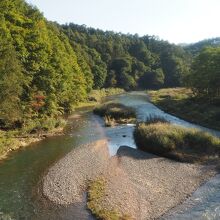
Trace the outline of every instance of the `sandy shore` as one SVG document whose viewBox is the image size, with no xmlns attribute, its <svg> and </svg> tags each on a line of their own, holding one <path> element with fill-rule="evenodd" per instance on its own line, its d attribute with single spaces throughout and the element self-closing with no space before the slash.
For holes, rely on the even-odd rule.
<svg viewBox="0 0 220 220">
<path fill-rule="evenodd" d="M 86 189 L 87 181 L 95 178 L 101 175 L 105 177 L 107 181 L 104 197 L 102 199 L 102 208 L 115 209 L 120 213 L 129 215 L 138 220 L 147 219 L 157 219 L 172 208 L 181 203 L 205 181 L 216 174 L 213 167 L 175 162 L 171 160 L 150 154 L 127 147 L 120 147 L 116 156 L 110 158 L 108 151 L 107 140 L 101 140 L 75 149 L 53 166 L 49 170 L 43 181 L 43 193 L 46 198 L 58 205 L 68 205 L 83 201 L 83 193 Z"/>
</svg>

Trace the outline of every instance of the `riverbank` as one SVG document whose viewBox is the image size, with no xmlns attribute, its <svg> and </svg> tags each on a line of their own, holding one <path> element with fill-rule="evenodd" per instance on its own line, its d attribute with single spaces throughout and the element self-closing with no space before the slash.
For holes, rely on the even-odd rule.
<svg viewBox="0 0 220 220">
<path fill-rule="evenodd" d="M 97 142 L 91 143 L 80 147 L 72 151 L 50 168 L 43 180 L 43 195 L 55 204 L 65 206 L 72 204 L 83 202 L 83 194 L 87 189 L 89 179 L 95 181 L 100 178 L 104 178 L 105 185 L 104 192 L 100 197 L 99 203 L 93 203 L 98 205 L 98 210 L 102 210 L 102 213 L 116 213 L 116 216 L 127 216 L 132 219 L 154 219 L 158 218 L 172 208 L 181 203 L 190 195 L 205 181 L 217 173 L 212 166 L 206 166 L 176 162 L 165 158 L 160 157 L 134 149 L 127 147 L 120 147 L 115 157 L 109 157 L 107 142 L 105 139 Z"/>
<path fill-rule="evenodd" d="M 186 88 L 170 88 L 168 89 L 161 89 L 157 91 L 148 91 L 150 98 L 151 102 L 166 112 L 193 123 L 199 124 L 199 125 L 218 130 L 220 130 L 220 103 L 216 101 L 210 101 L 193 97 L 193 94 L 191 90 Z"/>
<path fill-rule="evenodd" d="M 0 130 L 0 161 L 5 159 L 9 156 L 11 152 L 19 150 L 19 149 L 27 147 L 33 143 L 38 142 L 48 137 L 63 135 L 64 126 L 62 127 L 55 128 L 47 132 L 43 132 L 36 134 L 25 134 L 17 136 L 17 135 L 12 132 L 5 132 Z"/>
<path fill-rule="evenodd" d="M 67 120 L 63 118 L 58 119 L 50 118 L 44 119 L 46 120 L 37 119 L 37 121 L 30 121 L 25 128 L 4 131 L 0 129 L 0 161 L 6 159 L 10 154 L 12 152 L 28 146 L 33 143 L 38 142 L 48 137 L 62 135 L 68 119 Z M 102 100 L 106 97 L 124 93 L 125 92 L 123 89 L 115 88 L 107 88 L 109 89 L 92 90 L 86 102 L 78 103 L 75 107 L 75 111 L 67 118 L 70 118 L 75 115 L 76 112 L 82 108 L 91 107 L 100 104 Z"/>
</svg>

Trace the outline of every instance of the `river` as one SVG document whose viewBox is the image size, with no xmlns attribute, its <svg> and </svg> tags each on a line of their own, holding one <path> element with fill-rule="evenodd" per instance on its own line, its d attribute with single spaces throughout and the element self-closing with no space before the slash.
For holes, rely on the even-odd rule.
<svg viewBox="0 0 220 220">
<path fill-rule="evenodd" d="M 27 220 L 34 219 L 38 220 L 53 219 L 57 212 L 66 213 L 66 210 L 60 209 L 55 210 L 51 208 L 42 210 L 42 206 L 38 203 L 37 186 L 42 176 L 53 163 L 73 149 L 78 147 L 83 144 L 103 138 L 103 136 L 107 136 L 109 141 L 109 151 L 111 155 L 115 155 L 119 147 L 124 145 L 136 148 L 133 136 L 134 125 L 132 124 L 107 128 L 103 127 L 103 121 L 97 116 L 93 115 L 90 108 L 75 112 L 81 116 L 69 120 L 66 130 L 65 135 L 56 137 L 52 137 L 31 145 L 31 146 L 12 153 L 7 160 L 0 162 L 0 219 L 18 219 Z M 220 176 L 218 175 L 198 189 L 189 200 L 169 213 L 169 216 L 162 218 L 166 219 L 220 219 Z M 136 109 L 138 121 L 144 121 L 147 117 L 155 115 L 164 117 L 172 123 L 187 127 L 194 127 L 211 133 L 220 137 L 220 132 L 209 129 L 187 122 L 164 112 L 149 102 L 146 94 L 142 92 L 133 92 L 116 96 L 110 99 L 135 108 Z M 76 212 L 70 219 L 80 219 L 82 205 L 79 207 L 72 207 L 72 212 Z M 83 215 L 88 219 L 92 219 L 90 213 L 84 211 Z"/>
</svg>

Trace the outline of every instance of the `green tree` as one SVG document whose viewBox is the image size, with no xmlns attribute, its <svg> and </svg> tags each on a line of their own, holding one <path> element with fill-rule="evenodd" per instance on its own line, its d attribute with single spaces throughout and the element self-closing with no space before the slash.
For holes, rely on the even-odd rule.
<svg viewBox="0 0 220 220">
<path fill-rule="evenodd" d="M 139 84 L 140 88 L 145 89 L 158 89 L 162 87 L 163 87 L 164 83 L 164 74 L 162 69 L 158 69 L 154 71 L 149 71 L 144 74 L 139 80 Z"/>
<path fill-rule="evenodd" d="M 202 51 L 195 59 L 192 65 L 191 72 L 188 77 L 187 80 L 189 86 L 194 90 L 197 95 L 203 96 L 207 96 L 210 98 L 220 97 L 220 47 L 216 48 L 210 48 L 210 47 L 202 50 Z"/>
<path fill-rule="evenodd" d="M 17 57 L 15 50 L 11 42 L 10 35 L 6 28 L 4 19 L 0 16 L 0 120 L 3 125 L 9 127 L 14 125 L 14 123 L 22 120 L 22 108 L 21 97 L 23 90 L 24 77 L 22 72 L 22 68 Z"/>
</svg>

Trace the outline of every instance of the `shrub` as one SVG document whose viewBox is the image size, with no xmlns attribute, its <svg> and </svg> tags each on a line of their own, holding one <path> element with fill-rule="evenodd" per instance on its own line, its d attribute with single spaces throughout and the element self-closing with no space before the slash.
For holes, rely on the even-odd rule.
<svg viewBox="0 0 220 220">
<path fill-rule="evenodd" d="M 30 120 L 26 121 L 23 127 L 22 128 L 21 134 L 33 134 L 44 131 L 50 131 L 54 129 L 59 127 L 63 127 L 66 125 L 66 121 L 63 119 L 61 118 L 45 117 L 43 118 L 39 118 L 34 120 Z"/>
</svg>

